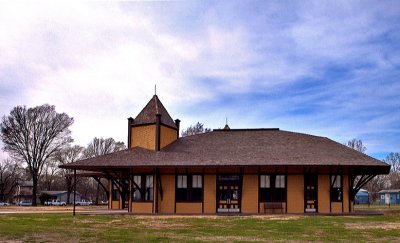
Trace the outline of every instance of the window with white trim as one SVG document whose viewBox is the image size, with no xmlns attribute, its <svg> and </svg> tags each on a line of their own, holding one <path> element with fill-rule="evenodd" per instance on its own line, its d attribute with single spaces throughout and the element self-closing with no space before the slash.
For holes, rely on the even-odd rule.
<svg viewBox="0 0 400 243">
<path fill-rule="evenodd" d="M 285 176 L 283 175 L 276 175 L 275 180 L 275 188 L 285 188 Z"/>
<path fill-rule="evenodd" d="M 187 186 L 187 176 L 185 175 L 178 175 L 177 178 L 177 188 L 181 189 L 185 188 L 186 190 Z"/>
<path fill-rule="evenodd" d="M 340 202 L 344 199 L 342 197 L 343 193 L 342 180 L 342 176 L 340 175 L 331 175 L 330 180 L 330 197 L 332 202 Z"/>
<path fill-rule="evenodd" d="M 203 176 L 201 175 L 177 175 L 176 178 L 176 201 L 179 202 L 201 202 L 203 199 Z"/>
<path fill-rule="evenodd" d="M 260 175 L 260 188 L 270 188 L 270 176 L 268 175 Z"/>
<path fill-rule="evenodd" d="M 259 180 L 260 178 L 259 189 L 259 197 L 261 202 L 285 202 L 286 200 L 286 176 L 284 175 L 260 175 Z"/>
<path fill-rule="evenodd" d="M 133 178 L 133 185 L 132 200 L 135 201 L 153 201 L 154 193 L 154 184 L 153 179 L 154 179 L 153 175 L 134 175 Z"/>
<path fill-rule="evenodd" d="M 120 200 L 120 194 L 118 189 L 116 185 L 117 182 L 113 182 L 112 185 L 112 200 Z"/>
</svg>

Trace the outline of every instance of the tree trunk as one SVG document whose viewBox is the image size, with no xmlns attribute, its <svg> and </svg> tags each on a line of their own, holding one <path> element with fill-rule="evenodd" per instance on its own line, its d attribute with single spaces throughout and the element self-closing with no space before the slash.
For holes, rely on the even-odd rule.
<svg viewBox="0 0 400 243">
<path fill-rule="evenodd" d="M 0 201 L 5 201 L 5 189 L 3 185 L 4 184 L 0 184 L 0 189 L 1 187 L 0 192 Z"/>
<path fill-rule="evenodd" d="M 97 187 L 96 194 L 95 205 L 96 205 L 100 204 L 98 203 L 99 201 L 99 188 L 100 190 L 99 185 L 100 187 L 99 182 L 97 182 Z"/>
<path fill-rule="evenodd" d="M 0 182 L 0 201 L 5 201 L 5 195 L 6 197 L 5 192 L 6 183 L 5 183 L 1 181 Z"/>
<path fill-rule="evenodd" d="M 32 206 L 37 206 L 37 202 L 36 198 L 37 192 L 37 181 L 38 183 L 37 177 L 36 179 L 34 175 L 33 177 L 33 181 L 32 196 Z"/>
<path fill-rule="evenodd" d="M 47 190 L 50 191 L 51 191 L 51 181 L 47 181 Z"/>
<path fill-rule="evenodd" d="M 67 202 L 65 203 L 70 204 L 70 196 L 72 193 L 72 178 L 68 176 L 66 176 L 66 180 L 67 192 Z"/>
</svg>

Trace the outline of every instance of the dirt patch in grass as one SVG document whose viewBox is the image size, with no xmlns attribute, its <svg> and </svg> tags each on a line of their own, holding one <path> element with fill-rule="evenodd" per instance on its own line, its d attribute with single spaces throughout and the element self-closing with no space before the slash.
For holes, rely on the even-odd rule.
<svg viewBox="0 0 400 243">
<path fill-rule="evenodd" d="M 271 217 L 267 219 L 270 220 L 277 220 L 282 221 L 293 220 L 297 220 L 301 218 L 298 216 L 282 216 L 284 217 L 280 216 L 281 217 L 274 216 L 276 217 Z"/>
<path fill-rule="evenodd" d="M 138 224 L 147 228 L 147 227 L 155 229 L 159 229 L 172 228 L 176 229 L 177 228 L 186 228 L 191 226 L 188 224 L 181 223 L 168 221 L 162 220 L 141 220 L 143 221 L 139 221 Z"/>
<path fill-rule="evenodd" d="M 97 222 L 96 220 L 92 219 L 80 219 L 78 222 L 82 224 L 93 224 Z M 111 223 L 110 221 L 109 223 Z"/>
<path fill-rule="evenodd" d="M 38 221 L 49 221 L 49 219 L 47 218 L 36 218 L 33 220 Z"/>
<path fill-rule="evenodd" d="M 393 230 L 400 229 L 400 224 L 398 223 L 392 223 L 390 222 L 386 223 L 382 222 L 370 223 L 361 222 L 359 223 L 346 223 L 345 226 L 348 229 L 358 229 L 367 230 L 374 229 Z"/>
<path fill-rule="evenodd" d="M 115 224 L 126 223 L 121 219 L 115 219 L 111 220 L 105 223 L 110 224 Z"/>
<path fill-rule="evenodd" d="M 281 220 L 285 221 L 286 220 L 297 220 L 305 216 L 291 215 L 266 215 L 258 216 L 260 215 L 256 215 L 251 217 L 254 218 L 264 220 L 277 220 L 281 221 Z"/>
<path fill-rule="evenodd" d="M 69 235 L 67 238 L 65 235 L 55 232 L 43 232 L 39 233 L 35 233 L 30 235 L 27 235 L 19 239 L 11 239 L 13 238 L 5 239 L 1 239 L 1 236 L 0 238 L 0 242 L 20 243 L 21 242 L 59 242 L 68 243 L 79 242 L 79 238 L 78 238 L 74 235 Z"/>
<path fill-rule="evenodd" d="M 195 242 L 196 241 L 215 242 L 265 242 L 265 239 L 263 239 L 255 237 L 234 236 L 201 236 L 197 237 L 194 237 Z"/>
<path fill-rule="evenodd" d="M 33 235 L 34 241 L 35 242 L 59 242 L 68 243 L 79 242 L 80 239 L 75 236 L 77 235 L 69 235 L 67 238 L 66 236 L 55 232 L 44 232 L 46 233 L 42 233 Z"/>
<path fill-rule="evenodd" d="M 384 216 L 385 215 L 395 216 L 400 215 L 400 210 L 385 210 L 384 212 Z"/>
<path fill-rule="evenodd" d="M 197 218 L 216 219 L 221 218 L 221 216 L 211 215 L 139 215 L 141 216 L 135 215 L 131 215 L 138 219 L 149 219 L 153 218 L 162 219 L 180 219 Z"/>
</svg>

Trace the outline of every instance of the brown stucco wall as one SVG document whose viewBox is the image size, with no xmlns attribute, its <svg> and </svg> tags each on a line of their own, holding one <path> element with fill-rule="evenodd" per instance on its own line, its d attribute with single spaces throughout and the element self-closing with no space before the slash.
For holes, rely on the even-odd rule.
<svg viewBox="0 0 400 243">
<path fill-rule="evenodd" d="M 258 175 L 254 174 L 250 175 L 244 175 L 243 178 L 242 198 L 242 202 L 241 209 L 242 213 L 258 213 Z"/>
<path fill-rule="evenodd" d="M 145 214 L 150 214 L 152 213 L 153 203 L 151 202 L 132 202 L 132 213 Z"/>
<path fill-rule="evenodd" d="M 341 213 L 342 211 L 342 202 L 332 202 L 331 205 L 332 209 L 332 213 Z"/>
<path fill-rule="evenodd" d="M 156 126 L 154 125 L 147 125 L 143 126 L 133 127 L 131 129 L 132 134 L 131 137 L 131 146 L 132 148 L 137 146 L 148 149 L 153 150 L 155 150 L 155 148 Z"/>
<path fill-rule="evenodd" d="M 160 148 L 162 148 L 166 146 L 171 143 L 177 139 L 177 131 L 168 127 L 161 125 L 160 130 Z"/>
<path fill-rule="evenodd" d="M 185 214 L 198 214 L 202 213 L 202 203 L 198 203 L 180 202 L 181 203 L 176 203 L 176 213 Z"/>
<path fill-rule="evenodd" d="M 216 175 L 204 175 L 204 213 L 207 213 L 212 214 L 216 212 Z"/>
<path fill-rule="evenodd" d="M 304 211 L 304 176 L 302 175 L 288 175 L 287 182 L 287 194 L 288 192 L 287 199 L 287 203 L 288 203 L 287 207 L 288 213 L 303 213 Z"/>
<path fill-rule="evenodd" d="M 174 213 L 175 192 L 175 175 L 161 175 L 161 180 L 163 192 L 163 198 L 161 201 L 161 197 L 159 194 L 159 208 L 158 212 L 161 213 Z"/>
<path fill-rule="evenodd" d="M 163 190 L 163 200 L 161 200 L 161 194 L 158 195 L 158 213 L 165 213 L 191 213 L 195 214 L 200 213 L 212 214 L 216 213 L 216 174 L 204 174 L 203 181 L 204 190 L 203 203 L 175 203 L 175 174 L 163 174 L 161 179 Z M 330 202 L 330 179 L 329 175 L 318 175 L 318 213 L 340 213 L 349 211 L 349 183 L 347 174 L 343 176 L 343 210 L 342 207 L 342 202 Z M 245 174 L 243 177 L 243 183 L 241 212 L 245 214 L 248 213 L 255 214 L 259 212 L 262 214 L 264 213 L 264 204 L 258 201 L 258 197 L 259 183 L 257 174 Z M 287 213 L 304 213 L 304 175 L 287 175 Z M 132 202 L 132 207 L 133 213 L 152 213 L 156 211 L 152 202 Z M 112 201 L 110 192 L 110 209 L 121 209 L 121 202 L 118 200 Z M 186 172 L 193 173 L 201 173 L 201 171 L 190 169 Z M 154 177 L 154 189 L 156 192 L 156 177 Z M 285 203 L 284 203 L 282 212 L 285 213 Z M 111 183 L 109 183 L 109 189 L 111 189 Z"/>
<path fill-rule="evenodd" d="M 111 209 L 120 209 L 120 201 L 119 200 L 117 201 L 111 201 Z"/>
<path fill-rule="evenodd" d="M 329 213 L 330 211 L 330 188 L 329 175 L 319 175 L 318 178 L 318 212 L 323 213 Z"/>
</svg>

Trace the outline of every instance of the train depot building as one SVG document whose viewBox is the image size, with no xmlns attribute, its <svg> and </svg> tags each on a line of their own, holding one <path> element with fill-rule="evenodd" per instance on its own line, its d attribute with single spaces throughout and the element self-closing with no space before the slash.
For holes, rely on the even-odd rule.
<svg viewBox="0 0 400 243">
<path fill-rule="evenodd" d="M 109 209 L 125 209 L 134 214 L 259 214 L 282 213 L 348 213 L 352 211 L 354 197 L 358 190 L 376 175 L 389 173 L 390 166 L 380 161 L 349 148 L 328 138 L 270 128 L 254 129 L 231 129 L 227 126 L 223 129 L 218 129 L 205 133 L 179 138 L 180 121 L 172 119 L 158 97 L 154 95 L 137 117 L 128 119 L 128 149 L 99 157 L 78 161 L 62 167 L 65 168 L 99 174 L 108 179 Z"/>
</svg>

